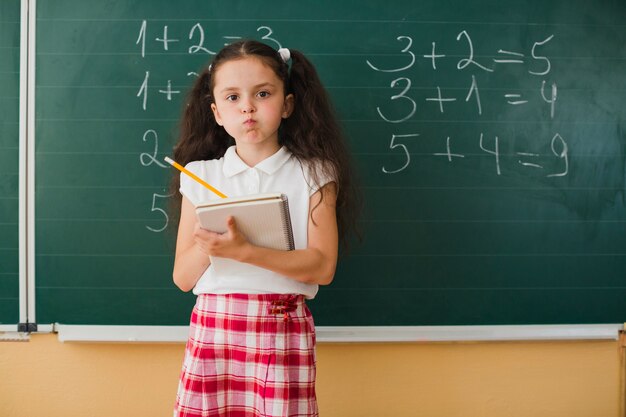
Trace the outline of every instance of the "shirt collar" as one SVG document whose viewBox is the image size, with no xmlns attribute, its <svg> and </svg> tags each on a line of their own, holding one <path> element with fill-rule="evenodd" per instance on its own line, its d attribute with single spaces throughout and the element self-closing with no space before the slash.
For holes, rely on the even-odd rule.
<svg viewBox="0 0 626 417">
<path fill-rule="evenodd" d="M 273 174 L 286 162 L 290 159 L 291 153 L 283 146 L 274 154 L 260 162 L 254 167 L 269 175 Z M 223 172 L 226 177 L 231 177 L 251 168 L 236 154 L 236 146 L 233 145 L 227 149 L 224 158 Z"/>
</svg>

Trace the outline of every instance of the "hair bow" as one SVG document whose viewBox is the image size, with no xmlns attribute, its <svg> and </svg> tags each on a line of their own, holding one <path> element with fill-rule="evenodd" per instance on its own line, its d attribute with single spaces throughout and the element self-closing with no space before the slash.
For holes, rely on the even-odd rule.
<svg viewBox="0 0 626 417">
<path fill-rule="evenodd" d="M 290 50 L 286 48 L 282 48 L 278 49 L 278 51 L 279 54 L 284 63 L 287 63 L 290 59 L 291 57 Z"/>
</svg>

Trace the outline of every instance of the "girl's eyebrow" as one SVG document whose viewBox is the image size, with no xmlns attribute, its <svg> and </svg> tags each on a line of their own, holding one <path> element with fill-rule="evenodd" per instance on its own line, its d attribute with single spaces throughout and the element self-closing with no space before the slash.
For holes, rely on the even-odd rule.
<svg viewBox="0 0 626 417">
<path fill-rule="evenodd" d="M 274 84 L 270 82 L 266 82 L 259 84 L 252 87 L 253 91 L 264 87 L 275 87 L 275 84 Z M 222 93 L 233 91 L 237 91 L 241 88 L 239 87 L 226 87 L 219 91 Z"/>
<path fill-rule="evenodd" d="M 274 87 L 274 84 L 270 82 L 266 82 L 253 86 L 253 89 L 259 89 L 263 87 Z"/>
</svg>

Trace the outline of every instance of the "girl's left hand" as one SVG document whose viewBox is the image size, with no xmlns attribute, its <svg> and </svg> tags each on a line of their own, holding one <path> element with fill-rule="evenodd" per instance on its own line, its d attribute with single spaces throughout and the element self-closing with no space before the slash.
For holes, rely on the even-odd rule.
<svg viewBox="0 0 626 417">
<path fill-rule="evenodd" d="M 204 236 L 201 237 L 205 244 L 204 246 L 209 255 L 219 257 L 240 260 L 243 256 L 245 250 L 250 244 L 246 238 L 238 229 L 234 218 L 230 215 L 227 219 L 227 232 L 222 234 L 202 229 L 198 233 Z"/>
</svg>

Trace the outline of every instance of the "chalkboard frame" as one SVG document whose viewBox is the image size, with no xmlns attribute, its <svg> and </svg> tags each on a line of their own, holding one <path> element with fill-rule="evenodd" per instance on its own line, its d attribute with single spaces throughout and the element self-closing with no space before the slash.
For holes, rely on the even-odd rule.
<svg viewBox="0 0 626 417">
<path fill-rule="evenodd" d="M 4 337 L 12 340 L 14 332 L 29 328 L 21 325 L 27 320 L 27 313 L 25 257 L 26 253 L 24 245 L 26 241 L 25 235 L 27 222 L 25 213 L 26 191 L 26 169 L 27 165 L 26 144 L 26 113 L 27 63 L 27 41 L 28 31 L 27 0 L 14 1 L 18 13 L 19 33 L 16 39 L 18 43 L 19 55 L 17 88 L 19 93 L 17 136 L 17 171 L 18 179 L 17 202 L 17 267 L 18 303 L 15 313 L 17 320 L 13 323 L 5 320 L 0 327 L 0 331 L 9 335 Z"/>
<path fill-rule="evenodd" d="M 405 340 L 402 335 L 408 335 L 407 340 L 419 340 L 422 336 L 427 338 L 423 340 L 438 340 L 434 338 L 428 339 L 424 334 L 438 333 L 440 329 L 451 334 L 457 334 L 458 340 L 475 340 L 453 330 L 459 326 L 430 326 L 426 329 L 413 326 L 399 326 L 370 327 L 348 326 L 338 328 L 321 326 L 318 331 L 322 333 L 327 332 L 329 340 L 350 340 L 355 341 L 368 340 L 372 341 L 381 340 L 389 341 L 396 340 L 400 341 Z M 504 326 L 509 329 L 518 330 L 517 337 L 542 338 L 542 335 L 550 334 L 545 338 L 567 338 L 573 334 L 573 338 L 594 338 L 594 336 L 602 338 L 613 338 L 622 325 L 599 325 L 570 325 Z M 34 209 L 29 204 L 28 229 L 28 251 L 29 269 L 28 280 L 29 296 L 28 318 L 36 323 L 34 311 L 34 217 Z M 55 324 L 52 330 L 59 332 L 60 338 L 64 331 L 76 329 L 87 335 L 94 331 L 102 335 L 102 340 L 109 340 L 113 337 L 110 332 L 123 334 L 123 329 L 134 329 L 139 333 L 144 333 L 144 327 L 140 326 L 121 327 L 117 326 L 78 326 Z M 506 332 L 497 332 L 505 327 L 497 326 L 463 326 L 462 329 L 471 331 L 480 340 L 493 340 L 483 338 L 488 336 L 479 336 L 484 332 L 496 335 L 497 340 L 507 340 Z M 31 134 L 29 138 L 29 155 L 28 159 L 29 175 L 29 184 L 28 189 L 33 192 L 29 200 L 34 202 L 34 155 L 30 155 L 34 148 L 34 138 Z M 33 65 L 32 72 L 29 70 L 29 80 L 34 80 L 34 54 L 33 59 L 28 62 Z M 28 120 L 28 125 L 33 128 L 29 131 L 34 133 L 34 116 Z M 29 108 L 33 105 L 33 111 L 29 114 L 34 115 L 34 93 L 29 102 Z M 169 329 L 175 332 L 182 327 L 176 326 L 168 326 L 165 330 Z M 30 39 L 34 39 L 34 14 L 32 14 L 33 23 Z M 149 326 L 159 330 L 163 330 L 163 326 Z M 399 331 L 395 336 L 380 336 L 384 334 L 391 334 Z M 29 1 L 31 7 L 35 6 L 35 1 Z M 359 333 L 368 336 L 354 336 Z M 64 340 L 74 340 L 71 336 Z M 136 340 L 143 339 L 140 335 Z"/>
</svg>

